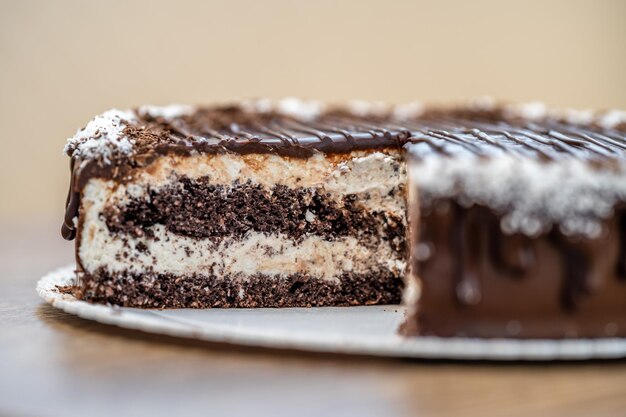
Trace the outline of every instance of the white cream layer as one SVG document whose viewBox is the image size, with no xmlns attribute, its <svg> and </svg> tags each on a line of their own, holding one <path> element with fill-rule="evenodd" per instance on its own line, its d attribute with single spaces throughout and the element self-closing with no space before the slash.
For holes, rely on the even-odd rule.
<svg viewBox="0 0 626 417">
<path fill-rule="evenodd" d="M 399 157 L 376 152 L 337 162 L 332 161 L 324 156 L 287 161 L 274 155 L 207 155 L 187 158 L 167 157 L 139 175 L 136 181 L 122 185 L 100 179 L 91 179 L 84 188 L 81 201 L 82 228 L 79 255 L 83 268 L 90 273 L 101 267 L 111 272 L 119 271 L 144 272 L 148 269 L 158 273 L 186 274 L 197 273 L 220 275 L 230 274 L 243 277 L 256 273 L 271 275 L 304 273 L 324 279 L 334 279 L 343 272 L 363 273 L 386 269 L 402 275 L 406 263 L 398 258 L 387 242 L 381 241 L 377 248 L 362 243 L 356 237 L 348 236 L 329 242 L 318 236 L 310 236 L 297 243 L 281 234 L 265 235 L 251 231 L 243 239 L 225 238 L 216 244 L 206 239 L 195 239 L 168 233 L 163 225 L 152 226 L 151 230 L 157 239 L 139 238 L 109 232 L 102 213 L 107 206 L 124 205 L 130 198 L 145 197 L 148 185 L 153 190 L 166 185 L 178 175 L 193 178 L 209 176 L 211 183 L 229 185 L 236 179 L 255 182 L 269 188 L 276 183 L 294 187 L 315 187 L 339 199 L 348 193 L 360 193 L 364 206 L 371 210 L 389 212 L 404 219 L 404 197 L 400 187 L 404 171 Z M 140 242 L 147 247 L 147 252 L 135 248 Z"/>
<path fill-rule="evenodd" d="M 94 271 L 101 267 L 110 272 L 128 272 L 142 273 L 149 269 L 154 272 L 178 275 L 197 274 L 224 276 L 228 275 L 243 278 L 257 273 L 274 276 L 303 273 L 325 280 L 332 280 L 343 272 L 366 273 L 376 270 L 388 269 L 400 274 L 404 271 L 404 262 L 397 260 L 388 245 L 381 245 L 377 248 L 369 248 L 360 244 L 355 237 L 346 237 L 331 242 L 313 235 L 297 243 L 281 234 L 268 235 L 252 232 L 241 238 L 225 238 L 216 246 L 207 240 L 183 237 L 168 233 L 161 224 L 151 228 L 158 240 L 112 235 L 100 229 L 90 238 L 81 240 L 80 256 L 86 271 Z M 148 249 L 145 253 L 134 248 L 142 241 Z M 115 255 L 128 252 L 128 258 L 119 258 Z"/>
<path fill-rule="evenodd" d="M 406 173 L 404 164 L 399 153 L 367 152 L 354 152 L 347 156 L 330 156 L 320 153 L 308 158 L 292 158 L 269 154 L 257 154 L 243 155 L 235 154 L 199 155 L 184 157 L 171 155 L 160 158 L 151 165 L 138 173 L 131 183 L 117 187 L 111 197 L 111 204 L 123 204 L 128 197 L 142 197 L 148 187 L 155 190 L 168 185 L 177 176 L 182 176 L 192 179 L 208 176 L 211 184 L 230 186 L 234 181 L 238 180 L 243 183 L 249 181 L 269 189 L 275 185 L 284 185 L 291 188 L 310 187 L 319 189 L 321 193 L 329 193 L 331 198 L 341 199 L 346 194 L 359 194 L 363 207 L 371 211 L 386 211 L 403 218 L 405 214 L 405 201 L 403 194 L 406 184 Z"/>
</svg>

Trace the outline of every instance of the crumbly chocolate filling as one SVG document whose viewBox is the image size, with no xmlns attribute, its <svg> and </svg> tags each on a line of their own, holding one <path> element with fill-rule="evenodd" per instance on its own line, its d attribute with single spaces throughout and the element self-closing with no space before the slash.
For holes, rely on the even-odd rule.
<svg viewBox="0 0 626 417">
<path fill-rule="evenodd" d="M 299 273 L 276 278 L 261 274 L 255 274 L 243 280 L 230 276 L 195 275 L 183 277 L 170 274 L 160 274 L 148 273 L 141 274 L 111 273 L 101 269 L 92 274 L 82 274 L 80 285 L 77 290 L 77 297 L 90 302 L 107 303 L 129 307 L 154 308 L 225 308 L 338 306 L 385 304 L 396 304 L 400 303 L 403 284 L 401 276 L 385 270 L 375 271 L 365 274 L 343 273 L 337 281 L 326 281 Z"/>
<path fill-rule="evenodd" d="M 148 191 L 148 198 L 134 198 L 123 207 L 110 207 L 104 212 L 109 231 L 125 233 L 135 236 L 145 234 L 148 227 L 162 223 L 171 233 L 194 238 L 221 238 L 227 236 L 242 237 L 249 231 L 264 233 L 281 233 L 297 241 L 307 235 L 318 235 L 330 240 L 343 236 L 374 236 L 390 242 L 394 250 L 403 253 L 405 242 L 405 223 L 401 217 L 384 212 L 368 212 L 359 201 L 366 197 L 350 193 L 338 202 L 315 188 L 290 188 L 283 185 L 276 185 L 269 190 L 257 184 L 236 182 L 230 186 L 211 184 L 209 177 L 194 179 L 182 177 L 163 188 Z"/>
</svg>

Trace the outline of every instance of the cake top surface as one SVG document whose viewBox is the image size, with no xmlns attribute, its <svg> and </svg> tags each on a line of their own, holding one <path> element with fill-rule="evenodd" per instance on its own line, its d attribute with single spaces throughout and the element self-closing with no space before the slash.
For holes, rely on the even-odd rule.
<svg viewBox="0 0 626 417">
<path fill-rule="evenodd" d="M 67 142 L 65 153 L 83 160 L 97 160 L 104 165 L 155 152 L 214 152 L 227 150 L 244 153 L 271 152 L 294 156 L 308 156 L 316 152 L 348 152 L 352 150 L 402 146 L 408 142 L 415 143 L 410 154 L 420 157 L 435 153 L 452 156 L 468 153 L 485 156 L 508 153 L 551 159 L 569 155 L 587 159 L 623 158 L 626 153 L 626 112 L 616 110 L 603 112 L 571 110 L 559 111 L 549 109 L 539 103 L 516 105 L 498 105 L 488 100 L 478 100 L 468 105 L 445 109 L 425 107 L 418 103 L 390 106 L 378 103 L 353 102 L 343 106 L 326 106 L 320 103 L 295 99 L 286 99 L 275 102 L 265 100 L 247 101 L 222 106 L 145 106 L 130 110 L 110 110 L 96 117 Z"/>
<path fill-rule="evenodd" d="M 467 105 L 448 108 L 425 107 L 418 103 L 394 106 L 377 103 L 354 102 L 348 105 L 332 107 L 296 99 L 276 101 L 258 100 L 218 106 L 145 106 L 131 110 L 110 110 L 96 117 L 68 141 L 64 151 L 72 157 L 72 192 L 77 193 L 90 177 L 123 177 L 128 170 L 147 165 L 159 155 L 171 153 L 185 154 L 231 152 L 244 153 L 274 153 L 285 156 L 307 157 L 319 152 L 344 153 L 354 150 L 404 147 L 412 163 L 412 174 L 419 185 L 422 205 L 451 197 L 466 205 L 481 204 L 491 208 L 503 216 L 502 228 L 506 233 L 542 234 L 556 224 L 568 235 L 597 237 L 604 233 L 603 221 L 612 215 L 615 205 L 626 201 L 626 112 L 613 110 L 602 112 L 550 109 L 539 103 L 508 105 L 496 104 L 489 100 L 477 100 Z M 68 200 L 67 226 L 70 230 L 77 206 L 75 200 Z"/>
<path fill-rule="evenodd" d="M 471 108 L 467 109 L 437 110 L 421 115 L 416 122 L 422 129 L 414 131 L 406 147 L 413 160 L 411 174 L 420 191 L 420 201 L 424 211 L 436 206 L 438 201 L 453 199 L 467 207 L 477 204 L 488 207 L 501 216 L 501 229 L 508 234 L 520 233 L 530 236 L 536 236 L 546 233 L 555 225 L 567 236 L 597 238 L 608 232 L 604 222 L 613 215 L 616 205 L 626 202 L 626 137 L 623 120 L 620 112 L 595 113 L 591 112 L 547 110 L 544 105 L 501 106 L 489 109 Z"/>
</svg>

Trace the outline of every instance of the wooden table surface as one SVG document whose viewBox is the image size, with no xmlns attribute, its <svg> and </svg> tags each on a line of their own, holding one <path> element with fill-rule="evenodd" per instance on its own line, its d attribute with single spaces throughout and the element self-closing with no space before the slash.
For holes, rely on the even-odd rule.
<svg viewBox="0 0 626 417">
<path fill-rule="evenodd" d="M 601 416 L 626 416 L 626 361 L 547 364 L 437 362 L 327 356 L 267 350 L 244 349 L 146 334 L 93 323 L 56 310 L 42 302 L 35 293 L 35 283 L 42 274 L 72 260 L 72 246 L 59 238 L 56 221 L 15 222 L 3 221 L 0 225 L 0 416 L 76 416 L 185 415 L 352 416 L 514 416 L 518 415 Z"/>
</svg>

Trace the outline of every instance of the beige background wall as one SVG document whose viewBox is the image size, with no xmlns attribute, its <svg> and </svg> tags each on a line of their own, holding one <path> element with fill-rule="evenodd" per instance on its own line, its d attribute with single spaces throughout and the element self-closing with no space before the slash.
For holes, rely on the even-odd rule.
<svg viewBox="0 0 626 417">
<path fill-rule="evenodd" d="M 60 152 L 66 138 L 94 115 L 108 108 L 175 102 L 206 102 L 230 98 L 266 96 L 275 98 L 290 95 L 329 100 L 355 98 L 401 102 L 418 98 L 427 101 L 452 101 L 486 94 L 509 100 L 543 100 L 553 105 L 585 108 L 626 107 L 626 1 L 595 0 L 519 1 L 372 1 L 366 0 L 266 1 L 84 1 L 0 1 L 0 214 L 3 218 L 28 215 L 61 216 L 67 184 L 67 162 Z"/>
</svg>

